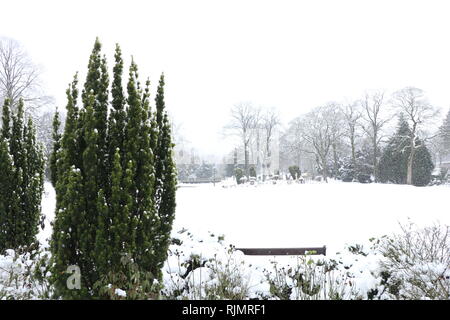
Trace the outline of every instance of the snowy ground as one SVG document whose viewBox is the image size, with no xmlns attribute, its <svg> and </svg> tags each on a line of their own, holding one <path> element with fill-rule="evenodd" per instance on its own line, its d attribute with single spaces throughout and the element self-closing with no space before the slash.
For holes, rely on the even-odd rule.
<svg viewBox="0 0 450 320">
<path fill-rule="evenodd" d="M 400 185 L 347 183 L 340 182 L 295 184 L 289 184 L 282 181 L 275 184 L 236 186 L 226 188 L 220 185 L 186 185 L 179 188 L 177 195 L 177 207 L 174 230 L 186 227 L 195 234 L 195 230 L 224 234 L 227 240 L 237 247 L 312 247 L 326 245 L 330 253 L 341 250 L 345 245 L 364 242 L 371 238 L 399 231 L 399 223 L 406 223 L 409 218 L 419 226 L 430 225 L 438 221 L 446 225 L 450 224 L 448 209 L 450 190 L 449 186 L 419 187 Z"/>
<path fill-rule="evenodd" d="M 177 207 L 173 233 L 185 227 L 193 233 L 203 234 L 207 231 L 225 235 L 226 240 L 238 247 L 313 247 L 326 245 L 329 253 L 340 251 L 345 245 L 364 242 L 371 238 L 399 231 L 399 223 L 406 223 L 409 218 L 419 226 L 427 226 L 439 221 L 443 224 L 449 225 L 448 205 L 450 200 L 450 186 L 418 187 L 400 185 L 345 183 L 341 182 L 294 184 L 289 184 L 281 181 L 276 184 L 253 185 L 207 184 L 180 185 L 177 194 Z M 37 236 L 42 243 L 51 235 L 50 223 L 54 216 L 55 194 L 51 184 L 46 182 L 42 209 L 45 215 L 45 229 Z"/>
</svg>

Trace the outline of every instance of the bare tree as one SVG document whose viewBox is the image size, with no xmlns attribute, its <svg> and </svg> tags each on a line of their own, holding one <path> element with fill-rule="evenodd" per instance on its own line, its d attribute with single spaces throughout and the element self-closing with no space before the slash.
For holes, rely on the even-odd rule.
<svg viewBox="0 0 450 320">
<path fill-rule="evenodd" d="M 315 154 L 316 160 L 319 167 L 326 182 L 329 175 L 328 161 L 329 153 L 337 137 L 338 123 L 336 120 L 336 109 L 334 104 L 329 104 L 324 106 L 316 108 L 307 114 L 305 116 L 302 120 L 302 136 L 309 145 L 311 149 L 307 152 L 311 152 Z"/>
<path fill-rule="evenodd" d="M 407 184 L 412 185 L 413 169 L 412 171 L 416 149 L 422 146 L 418 139 L 422 128 L 423 128 L 424 124 L 436 117 L 439 113 L 428 101 L 425 97 L 423 90 L 413 87 L 407 87 L 394 93 L 393 98 L 394 106 L 398 111 L 399 113 L 403 113 L 410 126 L 411 131 L 411 135 L 409 138 L 410 153 L 408 158 L 407 169 Z"/>
<path fill-rule="evenodd" d="M 231 130 L 232 133 L 236 135 L 241 139 L 244 149 L 244 170 L 247 177 L 249 176 L 249 148 L 251 140 L 254 135 L 254 130 L 257 126 L 259 117 L 259 111 L 253 107 L 251 103 L 247 102 L 242 102 L 233 106 L 231 110 L 231 121 L 229 125 L 224 128 L 227 130 Z"/>
<path fill-rule="evenodd" d="M 276 128 L 280 123 L 279 117 L 275 109 L 271 108 L 272 109 L 267 109 L 264 113 L 261 118 L 261 125 L 264 131 L 264 137 L 265 143 L 263 152 L 263 169 L 267 169 L 270 167 L 272 160 L 272 152 L 271 147 L 275 132 Z"/>
<path fill-rule="evenodd" d="M 373 159 L 372 163 L 373 167 L 373 174 L 375 181 L 378 181 L 378 155 L 379 147 L 383 137 L 382 130 L 385 125 L 390 119 L 390 117 L 386 117 L 385 113 L 384 92 L 378 92 L 371 95 L 370 96 L 367 92 L 365 96 L 361 101 L 361 103 L 363 110 L 363 118 L 365 122 L 362 127 L 365 132 L 370 139 L 372 145 Z"/>
<path fill-rule="evenodd" d="M 299 116 L 289 123 L 289 127 L 283 135 L 281 140 L 282 144 L 281 148 L 284 156 L 287 160 L 289 165 L 295 164 L 300 168 L 302 168 L 302 159 L 304 155 L 305 151 L 305 141 L 302 134 L 302 120 Z"/>
<path fill-rule="evenodd" d="M 348 103 L 344 104 L 341 108 L 344 120 L 345 126 L 344 134 L 349 140 L 350 145 L 351 149 L 352 162 L 354 167 L 356 166 L 356 148 L 357 130 L 362 114 L 361 105 L 357 102 Z"/>
<path fill-rule="evenodd" d="M 39 78 L 40 74 L 40 70 L 31 60 L 21 45 L 16 41 L 12 39 L 0 38 L 0 102 L 7 98 L 10 99 L 13 111 L 14 111 L 20 98 L 24 100 L 27 115 L 34 114 L 36 109 L 51 102 L 51 98 L 42 94 Z"/>
<path fill-rule="evenodd" d="M 334 175 L 338 174 L 339 169 L 339 165 L 340 153 L 341 153 L 343 144 L 342 139 L 343 135 L 345 132 L 345 120 L 342 113 L 342 106 L 335 102 L 330 102 L 327 107 L 327 111 L 332 131 L 331 130 L 332 136 L 332 145 L 331 143 L 332 149 L 333 159 Z"/>
</svg>

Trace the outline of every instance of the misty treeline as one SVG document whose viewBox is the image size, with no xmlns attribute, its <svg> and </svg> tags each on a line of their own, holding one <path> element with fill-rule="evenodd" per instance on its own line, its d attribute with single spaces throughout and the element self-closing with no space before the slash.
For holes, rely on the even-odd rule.
<svg viewBox="0 0 450 320">
<path fill-rule="evenodd" d="M 275 109 L 266 109 L 254 107 L 251 103 L 239 103 L 231 108 L 230 124 L 224 129 L 240 138 L 240 143 L 230 154 L 226 162 L 224 173 L 229 176 L 235 173 L 236 168 L 248 177 L 255 174 L 262 178 L 288 172 L 298 167 L 305 177 L 313 178 L 318 176 L 326 182 L 329 177 L 345 181 L 374 182 L 385 182 L 420 185 L 429 185 L 434 167 L 440 167 L 447 161 L 450 154 L 450 110 L 444 121 L 440 117 L 439 108 L 430 104 L 423 90 L 413 87 L 407 87 L 388 95 L 382 91 L 367 93 L 359 99 L 348 102 L 331 102 L 317 107 L 293 119 L 283 128 Z"/>
</svg>

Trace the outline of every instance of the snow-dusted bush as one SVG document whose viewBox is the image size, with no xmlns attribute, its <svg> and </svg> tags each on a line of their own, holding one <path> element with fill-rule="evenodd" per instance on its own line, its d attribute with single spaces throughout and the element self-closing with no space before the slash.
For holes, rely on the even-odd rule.
<svg viewBox="0 0 450 320">
<path fill-rule="evenodd" d="M 297 258 L 297 263 L 293 266 L 279 266 L 277 262 L 273 261 L 273 269 L 265 271 L 270 288 L 269 298 L 299 300 L 323 300 L 360 299 L 359 290 L 352 285 L 352 281 L 355 277 L 351 272 L 345 271 L 343 273 L 339 266 L 340 262 L 332 259 L 328 260 L 324 259 L 315 260 L 309 256 L 302 256 Z"/>
<path fill-rule="evenodd" d="M 6 250 L 5 254 L 0 256 L 0 300 L 18 300 L 24 299 L 28 300 L 41 299 L 50 299 L 52 292 L 49 282 L 50 273 L 48 270 L 48 253 L 40 250 L 33 250 L 28 252 L 22 253 L 12 250 Z"/>
<path fill-rule="evenodd" d="M 182 230 L 173 239 L 163 271 L 163 283 L 152 284 L 152 277 L 141 272 L 129 257 L 124 256 L 121 261 L 123 265 L 122 272 L 106 275 L 97 284 L 104 295 L 112 299 L 278 299 L 445 299 L 449 299 L 450 285 L 450 246 L 449 227 L 440 225 L 424 228 L 410 224 L 402 228 L 402 233 L 369 241 L 363 245 L 357 244 L 348 246 L 344 251 L 324 257 L 311 255 L 294 257 L 248 257 L 231 245 L 225 242 L 224 237 L 209 233 L 205 235 Z M 0 299 L 50 299 L 52 292 L 49 282 L 50 274 L 48 270 L 49 253 L 42 250 L 31 250 L 27 254 L 7 249 L 6 255 L 0 256 Z"/>
<path fill-rule="evenodd" d="M 402 226 L 402 233 L 385 239 L 380 246 L 380 251 L 385 259 L 380 260 L 381 272 L 384 276 L 386 284 L 388 285 L 391 298 L 400 299 L 450 299 L 450 227 L 437 224 L 430 227 L 420 228 L 410 222 L 407 226 Z"/>
<path fill-rule="evenodd" d="M 251 270 L 250 266 L 246 265 L 241 252 L 236 251 L 234 247 L 225 245 L 223 236 L 216 236 L 210 233 L 205 238 L 198 238 L 186 230 L 180 230 L 178 239 L 173 239 L 173 242 L 169 249 L 169 256 L 164 268 L 164 282 L 165 286 L 162 292 L 162 296 L 167 299 L 245 299 L 249 298 L 249 281 Z"/>
</svg>

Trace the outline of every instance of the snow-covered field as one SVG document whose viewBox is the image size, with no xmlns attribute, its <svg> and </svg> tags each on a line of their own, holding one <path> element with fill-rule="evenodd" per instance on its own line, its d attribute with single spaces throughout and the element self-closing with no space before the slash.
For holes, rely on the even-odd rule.
<svg viewBox="0 0 450 320">
<path fill-rule="evenodd" d="M 399 223 L 406 223 L 409 218 L 418 225 L 429 225 L 439 221 L 443 224 L 450 225 L 448 210 L 450 202 L 450 186 L 416 187 L 403 185 L 383 184 L 369 184 L 334 182 L 324 183 L 288 184 L 284 181 L 280 181 L 276 184 L 244 185 L 236 186 L 228 183 L 214 184 L 197 184 L 181 185 L 177 192 L 177 206 L 174 224 L 174 233 L 183 228 L 202 233 L 207 231 L 224 235 L 228 241 L 238 247 L 313 247 L 326 245 L 329 253 L 341 250 L 345 244 L 351 244 L 399 231 Z M 51 184 L 47 182 L 42 207 L 45 217 L 45 229 L 39 233 L 39 239 L 42 243 L 51 233 L 50 222 L 54 217 L 55 194 Z"/>
<path fill-rule="evenodd" d="M 184 227 L 194 232 L 206 230 L 225 235 L 227 240 L 238 247 L 316 247 L 326 245 L 330 253 L 341 250 L 345 244 L 359 243 L 375 237 L 399 231 L 399 223 L 406 223 L 409 218 L 418 225 L 429 225 L 439 221 L 443 224 L 450 224 L 448 209 L 450 201 L 450 188 L 446 186 L 425 187 L 421 188 L 403 185 L 345 183 L 341 182 L 320 183 L 289 184 L 281 181 L 276 184 L 229 186 L 225 188 L 221 185 L 183 185 L 177 191 L 177 207 L 174 230 Z"/>
</svg>

